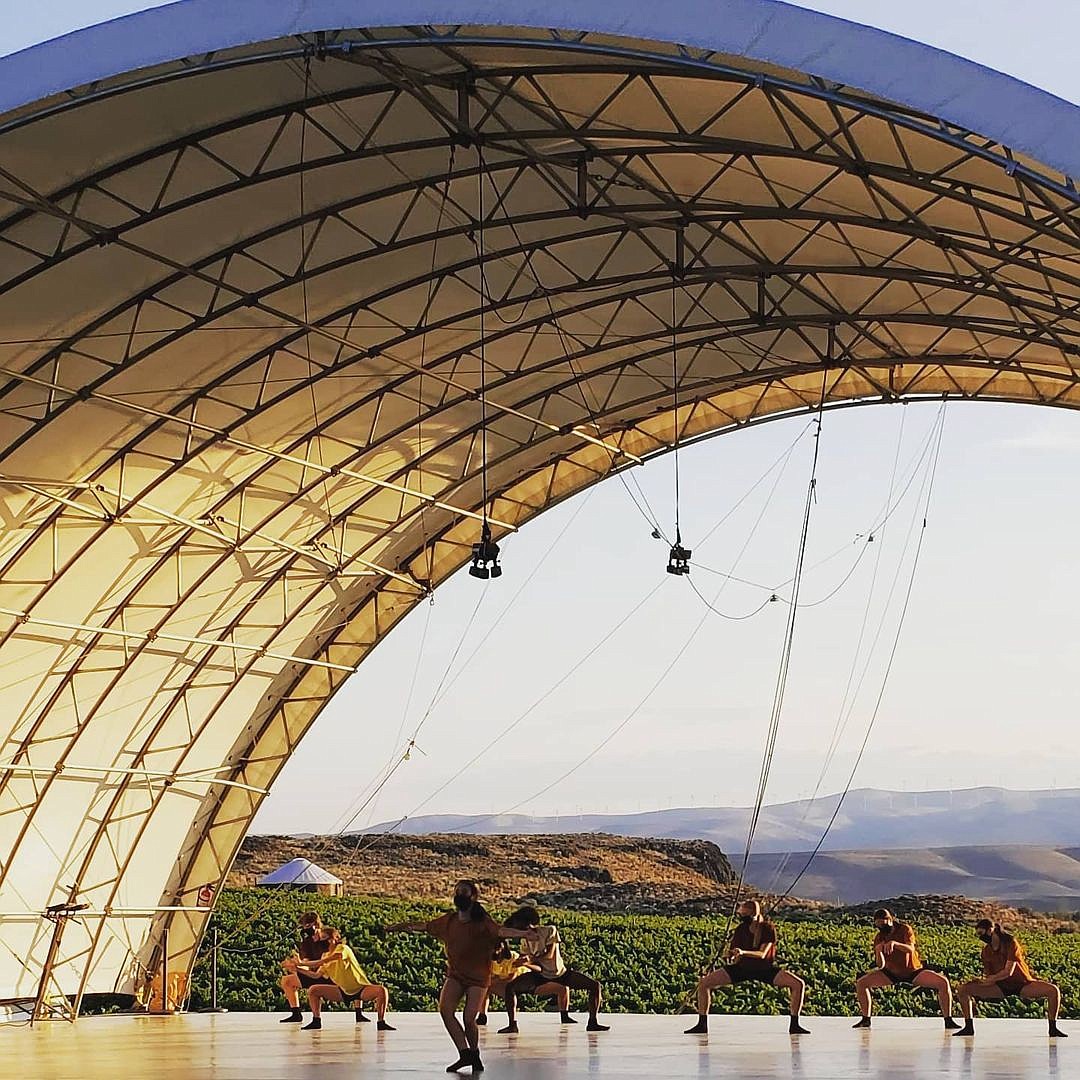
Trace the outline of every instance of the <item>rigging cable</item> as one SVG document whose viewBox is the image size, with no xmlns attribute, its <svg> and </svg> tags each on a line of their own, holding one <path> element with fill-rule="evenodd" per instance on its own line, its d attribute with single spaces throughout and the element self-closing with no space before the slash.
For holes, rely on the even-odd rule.
<svg viewBox="0 0 1080 1080">
<path fill-rule="evenodd" d="M 925 496 L 923 502 L 924 512 L 904 597 L 882 680 L 860 747 L 844 788 L 822 833 L 806 861 L 783 894 L 774 903 L 771 910 L 789 896 L 807 871 L 824 844 L 850 791 L 870 740 L 873 731 L 896 656 L 904 624 L 909 608 L 920 557 L 926 533 L 928 518 L 944 428 L 946 398 L 944 398 L 934 451 L 933 462 L 924 486 Z"/>
<path fill-rule="evenodd" d="M 870 529 L 869 537 L 878 536 L 878 544 L 856 644 L 849 668 L 841 703 L 813 792 L 802 816 L 799 828 L 803 828 L 817 799 L 830 767 L 843 730 L 842 722 L 855 671 L 857 667 L 874 598 L 884 549 L 884 542 L 892 507 L 899 505 L 907 491 L 908 484 L 894 504 L 898 470 L 906 422 L 906 409 L 901 409 L 887 495 L 883 509 L 886 513 L 879 529 Z M 765 895 L 772 895 L 786 871 L 791 852 L 785 854 L 772 874 Z M 863 545 L 856 563 L 857 567 L 868 544 Z M 917 474 L 913 470 L 909 484 Z M 931 437 L 926 444 L 928 448 L 932 442 Z M 914 508 L 918 510 L 918 499 Z"/>
<path fill-rule="evenodd" d="M 812 509 L 816 501 L 817 470 L 819 462 L 823 412 L 827 393 L 828 366 L 822 370 L 822 382 L 817 411 L 813 452 L 797 550 L 792 597 L 787 617 L 765 745 L 763 751 L 754 805 L 751 813 L 743 855 L 732 904 L 721 943 L 709 964 L 709 969 L 714 968 L 721 958 L 731 931 L 731 925 L 742 898 L 747 868 L 767 789 L 784 702 L 793 644 Z"/>
</svg>

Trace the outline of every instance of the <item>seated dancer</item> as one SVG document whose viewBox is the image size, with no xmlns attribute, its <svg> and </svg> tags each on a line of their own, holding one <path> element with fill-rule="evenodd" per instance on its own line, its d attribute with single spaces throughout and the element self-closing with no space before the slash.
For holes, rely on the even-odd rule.
<svg viewBox="0 0 1080 1080">
<path fill-rule="evenodd" d="M 539 971 L 539 966 L 510 949 L 504 940 L 495 951 L 492 970 L 492 980 L 477 1018 L 478 1025 L 487 1025 L 487 1011 L 489 997 L 494 994 L 505 998 L 508 985 L 518 976 L 528 971 Z M 549 982 L 537 987 L 537 996 L 554 998 L 559 1008 L 563 1024 L 577 1024 L 569 1014 L 570 991 L 565 985 Z"/>
<path fill-rule="evenodd" d="M 873 918 L 877 932 L 873 940 L 873 952 L 878 968 L 857 978 L 856 991 L 861 1017 L 853 1028 L 864 1029 L 871 1028 L 872 1005 L 870 993 L 872 989 L 904 984 L 933 989 L 937 994 L 945 1029 L 959 1028 L 952 1016 L 952 995 L 949 980 L 942 974 L 924 966 L 919 956 L 914 929 L 910 924 L 899 920 L 887 909 L 876 909 Z"/>
<path fill-rule="evenodd" d="M 327 944 L 327 950 L 317 962 L 299 961 L 296 968 L 318 974 L 326 981 L 313 983 L 308 989 L 308 998 L 313 1017 L 303 1030 L 321 1030 L 321 1006 L 323 1001 L 344 1003 L 348 1006 L 355 1002 L 356 1023 L 368 1022 L 362 1014 L 362 1002 L 371 1000 L 376 1005 L 379 1032 L 396 1030 L 385 1019 L 389 996 L 386 987 L 372 983 L 360 966 L 352 950 L 336 928 L 323 928 L 322 935 Z"/>
<path fill-rule="evenodd" d="M 477 1044 L 479 1035 L 476 1019 L 491 981 L 494 948 L 504 938 L 530 938 L 532 933 L 495 924 L 480 903 L 477 886 L 473 881 L 463 880 L 456 883 L 453 901 L 455 910 L 433 920 L 404 922 L 385 927 L 388 932 L 410 931 L 427 933 L 443 942 L 447 957 L 447 970 L 439 1001 L 440 1015 L 460 1057 L 445 1070 L 451 1074 L 469 1066 L 474 1074 L 484 1071 Z M 457 1006 L 464 997 L 463 1023 L 456 1018 Z"/>
<path fill-rule="evenodd" d="M 697 987 L 698 1021 L 685 1034 L 707 1034 L 712 990 L 748 981 L 763 982 L 790 991 L 789 1033 L 798 1035 L 811 1033 L 799 1023 L 806 982 L 792 972 L 782 969 L 775 963 L 777 937 L 775 927 L 762 913 L 760 901 L 747 899 L 738 906 L 739 924 L 732 935 L 725 964 L 701 978 Z"/>
<path fill-rule="evenodd" d="M 307 970 L 298 970 L 297 961 L 313 962 L 320 960 L 326 952 L 329 944 L 321 935 L 322 927 L 321 918 L 316 911 L 303 912 L 298 922 L 299 942 L 298 951 L 282 962 L 281 967 L 286 973 L 279 982 L 291 1012 L 280 1023 L 302 1023 L 302 1014 L 299 994 L 315 984 L 333 985 L 328 976 L 310 974 Z"/>
<path fill-rule="evenodd" d="M 955 1036 L 974 1036 L 974 1000 L 1000 1000 L 1013 995 L 1026 999 L 1046 998 L 1049 1038 L 1063 1038 L 1068 1036 L 1057 1027 L 1061 996 L 1059 987 L 1048 981 L 1036 979 L 1027 963 L 1023 947 L 1013 935 L 989 919 L 980 919 L 975 925 L 977 937 L 983 942 L 981 957 L 983 969 L 983 978 L 969 981 L 959 987 L 958 994 L 965 1023 Z"/>
<path fill-rule="evenodd" d="M 600 1024 L 597 1017 L 602 998 L 602 989 L 598 981 L 566 966 L 561 955 L 561 941 L 557 928 L 552 925 L 541 926 L 540 915 L 535 907 L 526 905 L 514 912 L 506 921 L 506 926 L 534 932 L 534 939 L 523 947 L 523 954 L 538 970 L 525 972 L 511 982 L 505 994 L 508 1022 L 507 1026 L 499 1030 L 500 1034 L 517 1033 L 516 1000 L 518 995 L 536 993 L 546 984 L 556 984 L 567 988 L 587 991 L 589 1018 L 586 1031 L 601 1032 L 610 1030 L 609 1026 Z M 567 1010 L 562 1009 L 562 1023 L 574 1023 Z"/>
</svg>

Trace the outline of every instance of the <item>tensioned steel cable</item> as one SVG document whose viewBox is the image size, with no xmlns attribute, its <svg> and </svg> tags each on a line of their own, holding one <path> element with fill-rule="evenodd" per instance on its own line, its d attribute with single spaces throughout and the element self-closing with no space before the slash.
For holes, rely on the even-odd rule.
<svg viewBox="0 0 1080 1080">
<path fill-rule="evenodd" d="M 828 836 L 852 787 L 875 725 L 896 656 L 904 624 L 909 608 L 919 562 L 927 529 L 928 518 L 944 428 L 945 411 L 943 404 L 932 465 L 925 486 L 924 512 L 902 606 L 879 691 L 856 758 L 848 777 L 845 787 L 820 837 L 803 866 L 785 891 L 774 904 L 772 909 L 789 896 L 812 864 Z"/>
</svg>

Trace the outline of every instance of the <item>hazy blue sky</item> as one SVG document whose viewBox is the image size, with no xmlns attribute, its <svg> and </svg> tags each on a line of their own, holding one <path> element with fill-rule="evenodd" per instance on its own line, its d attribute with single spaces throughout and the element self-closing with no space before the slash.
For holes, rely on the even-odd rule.
<svg viewBox="0 0 1080 1080">
<path fill-rule="evenodd" d="M 410 813 L 499 732 L 544 698 L 493 751 L 424 807 L 424 812 L 498 812 L 516 806 L 538 813 L 643 809 L 676 805 L 744 804 L 752 798 L 783 631 L 783 605 L 770 604 L 755 618 L 735 623 L 712 614 L 653 697 L 645 697 L 703 616 L 703 605 L 686 584 L 663 573 L 666 553 L 617 481 L 543 517 L 504 545 L 505 576 L 488 587 L 463 645 L 461 636 L 485 585 L 460 575 L 386 641 L 338 696 L 295 755 L 256 822 L 260 831 L 315 831 L 339 826 L 366 785 L 422 720 L 419 747 L 357 823 Z M 1075 753 L 1080 645 L 1075 480 L 1080 462 L 1080 416 L 1016 406 L 956 405 L 948 408 L 934 497 L 910 610 L 859 784 L 907 789 L 998 784 L 1018 787 L 1080 786 Z M 872 639 L 905 545 L 922 471 L 876 541 L 856 564 L 865 533 L 881 514 L 898 445 L 901 464 L 916 461 L 939 412 L 936 404 L 846 410 L 826 416 L 808 563 L 842 552 L 806 575 L 804 601 L 823 598 L 856 567 L 835 597 L 801 615 L 769 802 L 841 787 L 876 698 L 896 619 L 888 617 L 832 766 L 820 776 L 852 664 L 878 552 L 877 592 L 865 641 Z M 686 450 L 683 455 L 683 531 L 697 563 L 730 570 L 752 533 L 735 573 L 755 583 L 776 586 L 790 577 L 811 451 L 805 418 L 772 424 Z M 1080 74 L 1075 63 L 1080 6 L 1066 1 L 835 0 L 802 5 L 866 22 L 960 53 L 1080 102 Z M 76 27 L 153 5 L 96 0 L 27 5 L 0 26 L 0 52 L 9 52 Z M 665 526 L 671 520 L 671 459 L 640 469 L 638 479 Z M 753 587 L 730 583 L 716 605 L 729 614 L 747 613 L 766 595 Z M 572 666 L 658 585 L 658 590 L 586 665 L 551 692 Z M 624 721 L 624 729 L 588 763 L 539 800 L 530 796 L 578 762 Z M 775 469 L 704 544 L 700 540 L 794 443 L 785 469 Z M 723 580 L 697 566 L 693 581 L 710 597 Z M 448 691 L 434 709 L 428 708 L 458 646 Z M 494 632 L 467 667 L 461 664 L 494 625 Z"/>
</svg>

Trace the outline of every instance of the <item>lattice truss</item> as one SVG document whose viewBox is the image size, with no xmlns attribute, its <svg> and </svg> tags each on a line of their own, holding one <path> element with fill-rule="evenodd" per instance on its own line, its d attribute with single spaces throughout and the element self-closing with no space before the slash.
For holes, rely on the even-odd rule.
<svg viewBox="0 0 1080 1080">
<path fill-rule="evenodd" d="M 44 970 L 65 994 L 126 988 L 158 961 L 162 928 L 170 926 L 170 970 L 188 967 L 206 919 L 197 890 L 222 880 L 266 790 L 327 701 L 389 629 L 468 558 L 481 514 L 480 340 L 487 369 L 488 510 L 501 536 L 559 500 L 683 441 L 815 406 L 823 387 L 827 404 L 945 395 L 1077 406 L 1080 289 L 1077 199 L 1070 181 L 972 132 L 808 76 L 673 46 L 553 32 L 429 27 L 296 38 L 195 58 L 80 89 L 0 118 L 0 731 L 1 996 L 34 996 Z M 55 945 L 43 907 L 70 898 L 91 905 Z M 673 414 L 671 334 L 675 332 L 679 410 Z"/>
</svg>

